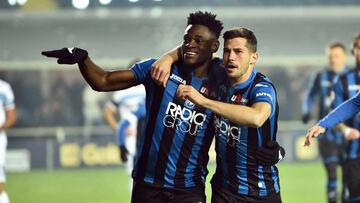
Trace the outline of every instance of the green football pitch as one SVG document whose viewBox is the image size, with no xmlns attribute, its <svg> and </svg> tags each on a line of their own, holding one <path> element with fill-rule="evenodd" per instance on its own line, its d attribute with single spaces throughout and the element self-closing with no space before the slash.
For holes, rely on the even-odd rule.
<svg viewBox="0 0 360 203">
<path fill-rule="evenodd" d="M 58 170 L 50 172 L 42 171 L 34 171 L 27 173 L 9 173 L 6 188 L 12 203 L 103 203 L 125 203 L 130 202 L 129 183 L 129 178 L 124 170 L 120 168 L 114 168 L 110 169 L 89 169 L 67 170 Z M 323 167 L 320 163 L 284 163 L 279 165 L 282 198 L 284 203 L 302 203 L 306 202 L 313 203 L 320 203 L 325 202 L 325 175 Z M 207 199 L 210 203 L 211 190 L 207 182 Z M 215 166 L 211 164 L 209 167 L 210 172 L 209 177 L 211 177 Z"/>
</svg>

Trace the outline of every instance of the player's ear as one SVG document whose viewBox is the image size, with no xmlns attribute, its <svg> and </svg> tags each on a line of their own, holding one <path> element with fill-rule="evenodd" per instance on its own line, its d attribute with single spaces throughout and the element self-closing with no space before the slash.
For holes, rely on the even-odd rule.
<svg viewBox="0 0 360 203">
<path fill-rule="evenodd" d="M 257 61 L 259 57 L 259 53 L 257 52 L 253 52 L 255 53 L 251 53 L 250 61 L 251 62 L 249 63 L 254 65 Z"/>
<path fill-rule="evenodd" d="M 211 50 L 213 53 L 217 52 L 218 49 L 220 44 L 218 40 L 214 41 L 213 40 Z"/>
</svg>

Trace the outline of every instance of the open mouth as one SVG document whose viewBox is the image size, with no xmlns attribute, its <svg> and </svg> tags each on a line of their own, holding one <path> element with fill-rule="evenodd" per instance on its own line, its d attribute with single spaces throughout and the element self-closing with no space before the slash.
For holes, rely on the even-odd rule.
<svg viewBox="0 0 360 203">
<path fill-rule="evenodd" d="M 187 57 L 193 57 L 197 55 L 197 53 L 192 51 L 186 51 L 185 53 L 184 51 L 184 56 Z"/>
<path fill-rule="evenodd" d="M 230 69 L 235 69 L 238 67 L 234 64 L 228 64 L 226 67 L 226 68 L 232 70 Z"/>
</svg>

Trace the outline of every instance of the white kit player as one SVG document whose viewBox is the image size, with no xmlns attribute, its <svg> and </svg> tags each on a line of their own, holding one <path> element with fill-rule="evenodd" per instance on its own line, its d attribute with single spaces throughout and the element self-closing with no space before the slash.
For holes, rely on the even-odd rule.
<svg viewBox="0 0 360 203">
<path fill-rule="evenodd" d="M 121 160 L 125 163 L 127 171 L 130 176 L 132 171 L 133 167 L 136 150 L 136 145 L 137 137 L 140 133 L 139 130 L 142 130 L 142 126 L 141 122 L 144 118 L 146 113 L 145 104 L 145 89 L 143 85 L 137 85 L 139 86 L 132 87 L 128 89 L 117 91 L 113 94 L 111 102 L 107 102 L 105 107 L 104 114 L 106 120 L 110 127 L 115 130 L 118 138 L 118 144 L 120 151 L 120 156 Z M 118 110 L 120 117 L 119 123 L 116 120 L 116 114 Z"/>
<path fill-rule="evenodd" d="M 7 142 L 7 137 L 5 131 L 5 129 L 12 127 L 16 121 L 16 110 L 14 100 L 14 95 L 10 85 L 6 82 L 0 79 L 0 135 L 0 203 L 10 203 L 7 193 L 5 191 L 4 185 L 6 181 L 5 171 L 4 166 L 5 168 L 5 162 Z"/>
</svg>

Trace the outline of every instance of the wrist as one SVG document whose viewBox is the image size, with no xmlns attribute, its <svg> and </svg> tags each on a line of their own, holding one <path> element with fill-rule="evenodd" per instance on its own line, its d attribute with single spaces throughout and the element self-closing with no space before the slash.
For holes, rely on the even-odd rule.
<svg viewBox="0 0 360 203">
<path fill-rule="evenodd" d="M 210 109 L 211 104 L 210 99 L 206 98 L 205 96 L 201 101 L 200 107 L 201 106 L 205 108 Z"/>
<path fill-rule="evenodd" d="M 344 127 L 342 131 L 345 137 L 346 137 L 350 134 L 351 130 L 352 129 L 348 127 Z"/>
<path fill-rule="evenodd" d="M 325 123 L 320 121 L 320 123 L 319 121 L 316 125 L 320 127 L 325 129 L 326 131 L 328 128 L 328 127 Z"/>
</svg>

